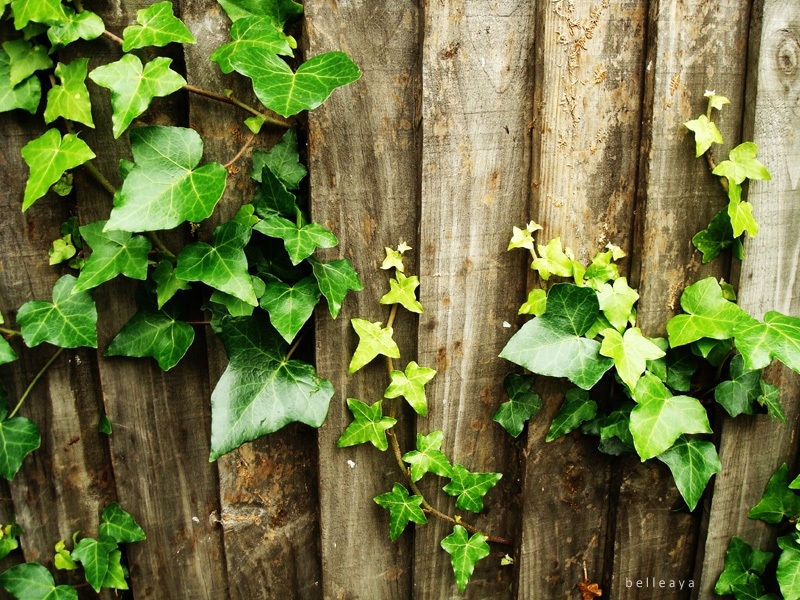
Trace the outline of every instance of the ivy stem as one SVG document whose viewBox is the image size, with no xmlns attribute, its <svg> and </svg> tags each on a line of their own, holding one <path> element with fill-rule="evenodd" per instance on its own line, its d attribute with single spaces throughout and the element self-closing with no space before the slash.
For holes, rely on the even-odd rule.
<svg viewBox="0 0 800 600">
<path fill-rule="evenodd" d="M 714 169 L 716 168 L 717 164 L 710 152 L 711 151 L 706 151 L 705 156 L 710 170 L 713 174 Z M 729 191 L 729 185 L 728 181 L 726 177 L 719 177 L 720 184 L 726 193 L 726 195 Z"/>
<path fill-rule="evenodd" d="M 294 342 L 287 352 L 286 357 L 287 362 L 297 349 L 305 336 L 304 334 L 298 337 Z"/>
<path fill-rule="evenodd" d="M 226 170 L 230 170 L 233 165 L 240 159 L 251 145 L 257 136 L 257 134 L 253 133 L 234 157 L 228 162 L 224 166 Z"/>
<path fill-rule="evenodd" d="M 4 337 L 9 338 L 16 336 L 21 335 L 21 332 L 3 327 L 0 327 L 0 332 Z"/>
<path fill-rule="evenodd" d="M 34 377 L 20 398 L 16 406 L 6 418 L 6 420 L 13 418 L 21 407 L 38 381 L 55 361 L 64 351 L 64 347 L 59 347 L 53 355 L 45 364 Z"/>
<path fill-rule="evenodd" d="M 105 29 L 102 35 L 103 35 L 114 42 L 121 46 L 122 46 L 124 42 L 122 38 L 119 37 L 111 32 Z M 76 11 L 79 12 L 81 11 Z"/>
<path fill-rule="evenodd" d="M 182 88 L 188 92 L 221 102 L 234 105 L 260 118 L 264 119 L 264 122 L 276 126 L 287 128 L 291 126 L 291 123 L 285 119 L 273 117 L 263 113 L 231 96 L 217 94 L 186 83 Z"/>
</svg>

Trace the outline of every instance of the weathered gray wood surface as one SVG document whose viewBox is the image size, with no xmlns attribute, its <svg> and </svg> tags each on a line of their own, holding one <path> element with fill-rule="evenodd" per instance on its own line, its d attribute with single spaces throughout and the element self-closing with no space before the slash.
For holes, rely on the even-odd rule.
<svg viewBox="0 0 800 600">
<path fill-rule="evenodd" d="M 149 538 L 128 548 L 133 598 L 237 599 L 577 598 L 584 571 L 611 598 L 651 598 L 654 590 L 626 588 L 626 581 L 649 577 L 695 580 L 695 597 L 710 598 L 731 534 L 763 547 L 771 538 L 764 527 L 745 518 L 777 464 L 796 461 L 798 377 L 784 369 L 771 369 L 791 421 L 785 427 L 761 418 L 716 421 L 724 470 L 696 514 L 671 510 L 681 503 L 665 465 L 604 457 L 584 435 L 543 442 L 565 389 L 557 383 L 540 387 L 546 405 L 516 444 L 491 418 L 504 395 L 502 377 L 514 367 L 496 356 L 521 321 L 515 313 L 533 279 L 524 251 L 505 252 L 511 229 L 532 219 L 544 225 L 539 241 L 558 235 L 584 262 L 611 241 L 630 253 L 620 267 L 641 293 L 637 321 L 647 335 L 661 335 L 684 286 L 707 275 L 736 277 L 725 258 L 703 267 L 689 240 L 725 204 L 724 194 L 704 162 L 693 158 L 691 138 L 682 123 L 705 110 L 705 88 L 731 98 L 718 120 L 727 143 L 717 157 L 744 138 L 754 138 L 775 179 L 749 187 L 762 233 L 748 244 L 740 281 L 740 304 L 757 316 L 770 309 L 798 315 L 800 144 L 797 136 L 799 7 L 792 0 L 650 1 L 401 0 L 306 0 L 302 51 L 306 57 L 341 48 L 360 65 L 364 76 L 310 115 L 306 130 L 312 216 L 337 234 L 341 244 L 324 258 L 350 257 L 366 288 L 347 299 L 338 320 L 319 310 L 313 347 L 319 371 L 336 389 L 328 420 L 319 432 L 295 425 L 208 464 L 209 394 L 227 361 L 218 342 L 201 327 L 186 361 L 165 375 L 153 362 L 101 357 L 110 339 L 134 311 L 133 286 L 113 281 L 95 293 L 101 313 L 100 351 L 64 352 L 21 410 L 43 430 L 43 447 L 29 458 L 0 505 L 0 520 L 15 516 L 25 530 L 24 557 L 52 564 L 52 544 L 79 529 L 93 534 L 102 506 L 115 499 L 134 514 Z M 381 400 L 389 379 L 382 360 L 349 377 L 346 368 L 357 341 L 349 319 L 387 320 L 390 309 L 377 303 L 388 287 L 382 248 L 408 242 L 407 273 L 420 275 L 423 316 L 400 312 L 393 328 L 402 353 L 396 369 L 413 360 L 439 371 L 428 387 L 429 417 L 418 418 L 401 406 L 397 430 L 404 450 L 412 448 L 415 434 L 444 429 L 447 453 L 473 471 L 501 471 L 505 477 L 486 497 L 487 514 L 463 519 L 514 540 L 514 547 L 493 545 L 490 557 L 480 562 L 466 594 L 457 593 L 448 556 L 438 546 L 453 525 L 436 520 L 390 543 L 387 514 L 372 499 L 403 480 L 392 455 L 367 446 L 337 450 L 335 443 L 351 419 L 345 399 Z M 0 165 L 8 183 L 0 198 L 0 310 L 13 327 L 16 308 L 29 299 L 47 299 L 60 270 L 46 265 L 47 249 L 74 202 L 47 197 L 23 215 L 19 211 L 26 169 L 17 151 L 39 132 L 33 119 L 4 113 Z M 250 137 L 235 109 L 203 98 L 178 95 L 155 103 L 140 121 L 194 126 L 205 139 L 205 159 L 227 163 Z M 173 4 L 199 40 L 195 47 L 163 49 L 194 83 L 248 97 L 247 88 L 206 59 L 226 39 L 227 18 L 213 1 L 183 0 Z M 252 197 L 248 153 L 233 166 L 226 195 L 201 237 Z M 38 348 L 0 371 L 13 403 L 53 349 Z M 98 155 L 97 165 L 117 185 L 117 158 L 128 155 L 127 142 L 101 143 L 102 135 L 88 131 L 83 135 Z M 82 223 L 107 216 L 111 198 L 79 173 Z M 119 33 L 150 0 L 133 3 L 96 3 L 110 30 Z M 451 513 L 452 501 L 434 481 L 423 488 L 430 503 Z M 97 421 L 104 410 L 115 425 L 111 438 L 97 433 Z M 264 131 L 250 150 L 273 142 L 281 132 Z M 112 42 L 101 42 L 104 62 L 120 53 Z M 108 110 L 94 112 L 101 131 L 110 129 Z M 659 592 L 661 598 L 689 598 L 686 590 Z M 514 566 L 499 566 L 506 552 L 516 559 Z M 177 247 L 187 231 L 166 238 Z"/>
</svg>

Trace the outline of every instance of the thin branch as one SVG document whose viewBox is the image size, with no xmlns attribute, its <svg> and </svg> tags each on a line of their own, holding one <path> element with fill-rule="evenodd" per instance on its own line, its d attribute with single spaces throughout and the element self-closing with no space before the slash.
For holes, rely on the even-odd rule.
<svg viewBox="0 0 800 600">
<path fill-rule="evenodd" d="M 117 190 L 110 182 L 94 165 L 92 161 L 88 161 L 82 165 L 85 169 L 95 180 L 99 184 L 111 195 L 115 195 Z"/>
<path fill-rule="evenodd" d="M 21 332 L 3 327 L 0 327 L 0 334 L 7 338 L 8 338 L 21 335 Z"/>
<path fill-rule="evenodd" d="M 712 174 L 717 165 L 710 151 L 706 151 L 705 156 L 710 170 Z M 719 177 L 720 184 L 727 194 L 729 191 L 729 185 L 728 181 L 726 177 Z"/>
<path fill-rule="evenodd" d="M 64 351 L 64 347 L 59 347 L 53 355 L 37 373 L 20 398 L 20 399 L 14 409 L 10 412 L 6 418 L 7 420 L 13 418 L 21 407 L 38 381 L 55 361 Z"/>
<path fill-rule="evenodd" d="M 119 37 L 111 32 L 107 30 L 105 30 L 102 35 L 103 35 L 107 38 L 120 45 L 121 47 L 123 44 L 123 39 Z"/>
<path fill-rule="evenodd" d="M 189 92 L 221 102 L 236 106 L 254 115 L 264 119 L 265 123 L 285 128 L 289 128 L 292 123 L 282 118 L 278 118 L 267 115 L 231 96 L 217 94 L 186 83 L 183 89 Z"/>
<path fill-rule="evenodd" d="M 228 162 L 224 166 L 226 170 L 230 170 L 233 165 L 240 159 L 251 145 L 256 138 L 258 134 L 253 133 L 248 139 L 236 155 Z"/>
<path fill-rule="evenodd" d="M 298 337 L 294 342 L 287 352 L 286 357 L 287 362 L 297 349 L 305 336 L 304 334 Z"/>
</svg>

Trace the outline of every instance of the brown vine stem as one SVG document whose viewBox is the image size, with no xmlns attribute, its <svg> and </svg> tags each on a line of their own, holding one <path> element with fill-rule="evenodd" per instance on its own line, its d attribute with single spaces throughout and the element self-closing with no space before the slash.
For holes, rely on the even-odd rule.
<svg viewBox="0 0 800 600">
<path fill-rule="evenodd" d="M 21 332 L 19 331 L 14 330 L 2 327 L 0 327 L 0 335 L 2 335 L 7 338 L 10 338 L 16 336 L 21 335 Z"/>
<path fill-rule="evenodd" d="M 63 352 L 64 348 L 60 347 L 38 372 L 23 393 L 14 409 L 10 412 L 5 420 L 9 420 L 14 417 L 25 401 L 38 381 L 55 361 Z"/>
<path fill-rule="evenodd" d="M 297 349 L 305 336 L 304 334 L 298 337 L 294 342 L 287 352 L 286 357 L 287 362 Z"/>
<path fill-rule="evenodd" d="M 293 124 L 286 119 L 274 117 L 263 113 L 239 100 L 232 96 L 217 94 L 189 84 L 185 84 L 183 89 L 189 92 L 224 103 L 230 104 L 238 107 L 258 117 L 263 119 L 265 123 L 279 127 L 288 128 Z"/>
<path fill-rule="evenodd" d="M 251 145 L 257 136 L 257 134 L 253 133 L 234 157 L 223 166 L 229 171 L 233 165 L 240 159 Z"/>
<path fill-rule="evenodd" d="M 710 171 L 712 171 L 716 168 L 717 164 L 713 157 L 708 150 L 705 154 L 706 160 L 709 166 Z M 727 194 L 729 191 L 729 186 L 728 181 L 726 177 L 718 177 L 721 185 Z"/>
<path fill-rule="evenodd" d="M 472 533 L 482 533 L 488 542 L 511 546 L 515 545 L 513 540 L 488 534 L 462 520 L 450 516 L 438 510 L 428 503 L 421 491 L 412 478 L 409 470 L 403 461 L 401 448 L 395 432 L 389 429 L 386 434 L 390 439 L 394 457 L 413 494 L 422 497 L 421 506 L 423 511 L 440 519 L 455 524 L 459 524 Z M 398 304 L 393 304 L 387 323 L 387 328 L 392 327 L 398 311 Z M 397 405 L 397 400 L 393 398 L 390 408 L 390 416 L 396 419 Z M 394 370 L 391 357 L 386 357 L 387 367 L 389 374 Z"/>
</svg>

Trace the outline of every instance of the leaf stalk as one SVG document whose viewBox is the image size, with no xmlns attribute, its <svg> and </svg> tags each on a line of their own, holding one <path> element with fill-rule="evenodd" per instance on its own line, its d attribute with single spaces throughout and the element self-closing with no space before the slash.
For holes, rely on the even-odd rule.
<svg viewBox="0 0 800 600">
<path fill-rule="evenodd" d="M 64 351 L 64 347 L 59 347 L 57 350 L 34 377 L 26 389 L 23 393 L 14 409 L 10 412 L 6 418 L 9 419 L 13 418 L 24 403 L 37 383 L 46 372 Z"/>
</svg>

